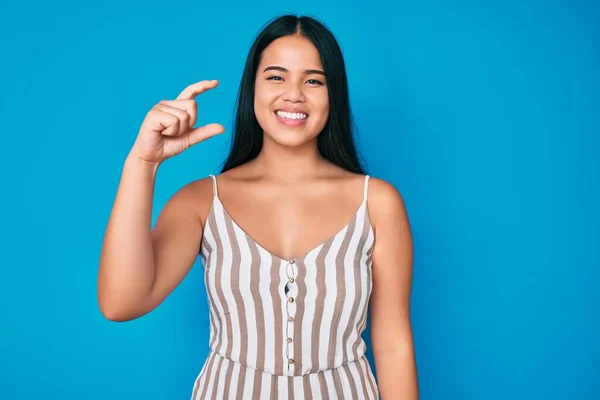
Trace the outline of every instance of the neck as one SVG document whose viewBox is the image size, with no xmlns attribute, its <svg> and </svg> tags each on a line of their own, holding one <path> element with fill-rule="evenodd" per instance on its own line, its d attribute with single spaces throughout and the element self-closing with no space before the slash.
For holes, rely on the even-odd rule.
<svg viewBox="0 0 600 400">
<path fill-rule="evenodd" d="M 262 175 L 278 181 L 295 181 L 310 178 L 319 175 L 328 163 L 320 154 L 317 147 L 317 138 L 311 141 L 295 147 L 283 146 L 271 140 L 265 135 L 261 152 L 253 162 L 256 171 Z"/>
</svg>

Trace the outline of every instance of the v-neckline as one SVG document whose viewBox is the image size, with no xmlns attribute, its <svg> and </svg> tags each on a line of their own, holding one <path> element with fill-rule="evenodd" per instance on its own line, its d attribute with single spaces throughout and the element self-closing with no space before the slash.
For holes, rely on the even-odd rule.
<svg viewBox="0 0 600 400">
<path fill-rule="evenodd" d="M 354 219 L 356 219 L 359 213 L 366 204 L 367 200 L 363 200 L 358 208 L 351 216 L 346 224 L 327 239 L 300 255 L 290 258 L 284 258 L 268 250 L 251 236 L 246 230 L 242 228 L 230 214 L 217 195 L 215 195 L 211 206 L 212 214 L 214 214 L 215 208 L 215 202 L 218 202 L 225 218 L 229 219 L 232 225 L 243 233 L 247 240 L 255 246 L 280 262 L 287 262 L 291 260 L 297 261 L 301 261 L 305 259 L 314 252 L 333 241 L 343 232 L 348 228 Z M 208 222 L 204 225 L 208 226 Z"/>
</svg>

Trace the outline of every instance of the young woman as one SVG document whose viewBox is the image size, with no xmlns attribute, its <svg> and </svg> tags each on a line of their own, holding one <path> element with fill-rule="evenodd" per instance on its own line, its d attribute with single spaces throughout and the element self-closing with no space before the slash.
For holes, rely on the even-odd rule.
<svg viewBox="0 0 600 400">
<path fill-rule="evenodd" d="M 250 50 L 241 81 L 231 151 L 220 174 L 208 176 L 185 185 L 167 202 L 152 230 L 151 221 L 153 190 L 158 168 L 163 161 L 225 130 L 219 123 L 194 128 L 197 118 L 196 96 L 217 86 L 217 81 L 202 81 L 185 88 L 176 99 L 160 101 L 148 112 L 125 164 L 104 240 L 99 271 L 98 293 L 101 312 L 109 320 L 126 321 L 142 316 L 157 307 L 185 277 L 199 255 L 202 262 L 210 310 L 210 351 L 193 387 L 192 399 L 245 399 L 418 399 L 417 375 L 410 319 L 410 296 L 413 253 L 410 227 L 402 197 L 391 184 L 364 174 L 355 149 L 344 60 L 336 39 L 324 25 L 312 18 L 287 15 L 271 21 L 258 36 Z M 361 338 L 369 311 L 371 318 L 371 338 L 377 381 L 365 356 L 366 342 Z"/>
</svg>

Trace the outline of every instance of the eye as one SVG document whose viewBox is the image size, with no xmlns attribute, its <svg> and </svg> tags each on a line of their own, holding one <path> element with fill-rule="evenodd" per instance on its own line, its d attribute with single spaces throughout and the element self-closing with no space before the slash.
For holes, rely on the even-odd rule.
<svg viewBox="0 0 600 400">
<path fill-rule="evenodd" d="M 269 80 L 281 80 L 283 79 L 279 76 L 273 75 L 274 76 L 270 76 L 266 79 Z"/>
<path fill-rule="evenodd" d="M 323 82 L 320 81 L 315 79 L 311 79 L 307 81 L 308 83 L 313 84 L 319 85 L 323 85 Z"/>
</svg>

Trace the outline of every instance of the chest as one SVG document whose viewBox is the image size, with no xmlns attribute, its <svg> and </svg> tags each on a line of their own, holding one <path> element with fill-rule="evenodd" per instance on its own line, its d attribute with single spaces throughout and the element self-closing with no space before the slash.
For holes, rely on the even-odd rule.
<svg viewBox="0 0 600 400">
<path fill-rule="evenodd" d="M 285 201 L 268 201 L 258 202 L 239 208 L 239 212 L 231 211 L 223 204 L 219 198 L 215 198 L 210 217 L 214 219 L 215 230 L 222 223 L 222 233 L 232 234 L 242 234 L 245 240 L 259 247 L 272 255 L 284 260 L 301 257 L 328 242 L 336 240 L 341 236 L 347 237 L 347 241 L 362 234 L 362 230 L 370 224 L 366 202 L 357 205 L 348 201 L 328 202 L 324 203 L 307 199 L 298 200 L 291 197 Z"/>
</svg>

